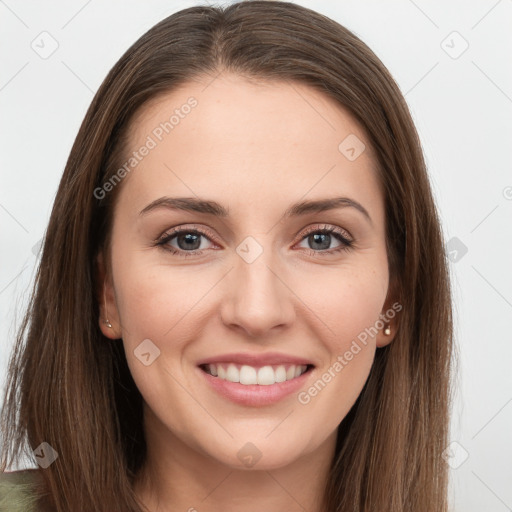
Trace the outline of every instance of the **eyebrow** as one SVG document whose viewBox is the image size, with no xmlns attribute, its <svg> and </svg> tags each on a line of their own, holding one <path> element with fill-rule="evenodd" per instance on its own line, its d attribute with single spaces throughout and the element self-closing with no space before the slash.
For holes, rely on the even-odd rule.
<svg viewBox="0 0 512 512">
<path fill-rule="evenodd" d="M 181 210 L 207 214 L 222 218 L 229 217 L 229 210 L 216 201 L 190 197 L 169 197 L 165 196 L 155 200 L 148 205 L 141 211 L 139 215 L 145 215 L 154 210 L 164 208 L 174 210 Z M 364 215 L 367 220 L 373 225 L 372 220 L 367 210 L 358 202 L 352 199 L 345 197 L 326 198 L 326 199 L 302 201 L 294 204 L 287 209 L 284 214 L 284 218 L 295 217 L 312 213 L 318 213 L 335 209 L 340 208 L 352 207 Z"/>
</svg>

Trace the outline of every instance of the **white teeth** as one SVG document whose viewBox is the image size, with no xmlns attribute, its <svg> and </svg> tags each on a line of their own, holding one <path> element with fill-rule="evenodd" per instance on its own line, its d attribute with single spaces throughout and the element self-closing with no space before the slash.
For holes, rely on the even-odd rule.
<svg viewBox="0 0 512 512">
<path fill-rule="evenodd" d="M 239 382 L 245 385 L 257 384 L 257 373 L 255 368 L 245 365 L 243 365 L 240 369 L 239 373 L 240 377 Z M 229 380 L 228 378 L 225 380 Z"/>
<path fill-rule="evenodd" d="M 235 383 L 240 381 L 241 372 L 239 371 L 235 365 L 231 364 L 230 364 L 227 369 L 226 376 L 226 380 L 227 380 L 231 382 L 235 382 Z"/>
<path fill-rule="evenodd" d="M 222 379 L 226 380 L 226 371 L 225 371 L 223 366 L 219 365 L 217 365 L 217 367 L 218 377 Z M 216 366 L 214 365 L 210 365 L 210 367 L 212 366 Z"/>
<path fill-rule="evenodd" d="M 261 385 L 271 385 L 275 383 L 275 376 L 274 371 L 271 366 L 264 366 L 258 370 L 258 384 Z"/>
<path fill-rule="evenodd" d="M 307 370 L 307 365 L 291 365 L 287 368 L 283 365 L 273 367 L 269 365 L 257 369 L 248 365 L 242 365 L 239 369 L 237 365 L 231 363 L 229 364 L 210 364 L 205 366 L 206 372 L 221 379 L 236 383 L 247 385 L 259 384 L 260 385 L 270 385 L 282 382 L 296 378 L 303 374 Z"/>
<path fill-rule="evenodd" d="M 277 383 L 286 381 L 286 371 L 284 367 L 285 366 L 279 366 L 275 372 L 275 379 Z"/>
</svg>

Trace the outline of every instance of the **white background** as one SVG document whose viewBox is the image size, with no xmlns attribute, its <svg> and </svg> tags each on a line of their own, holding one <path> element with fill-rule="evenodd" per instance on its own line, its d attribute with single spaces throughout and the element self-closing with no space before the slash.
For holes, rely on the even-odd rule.
<svg viewBox="0 0 512 512">
<path fill-rule="evenodd" d="M 450 463 L 452 510 L 470 512 L 512 510 L 512 371 L 512 271 L 512 168 L 511 164 L 512 126 L 512 0 L 452 1 L 399 0 L 393 1 L 297 1 L 322 13 L 348 27 L 374 50 L 396 79 L 407 100 L 420 133 L 447 243 L 455 237 L 468 248 L 451 263 L 455 303 L 457 343 L 460 359 L 452 424 Z M 28 1 L 0 0 L 0 248 L 0 377 L 3 383 L 16 320 L 20 319 L 36 263 L 37 245 L 44 233 L 55 194 L 71 145 L 91 99 L 112 65 L 136 39 L 164 17 L 199 2 L 171 1 Z M 45 60 L 30 47 L 37 43 L 45 30 L 58 42 L 58 49 Z"/>
</svg>

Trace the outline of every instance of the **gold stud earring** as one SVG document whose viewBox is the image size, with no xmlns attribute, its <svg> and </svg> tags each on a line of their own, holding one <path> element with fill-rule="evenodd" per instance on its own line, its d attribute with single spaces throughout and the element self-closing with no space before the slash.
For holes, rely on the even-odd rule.
<svg viewBox="0 0 512 512">
<path fill-rule="evenodd" d="M 385 327 L 384 332 L 385 335 L 390 335 L 391 333 L 390 325 L 389 324 Z"/>
</svg>

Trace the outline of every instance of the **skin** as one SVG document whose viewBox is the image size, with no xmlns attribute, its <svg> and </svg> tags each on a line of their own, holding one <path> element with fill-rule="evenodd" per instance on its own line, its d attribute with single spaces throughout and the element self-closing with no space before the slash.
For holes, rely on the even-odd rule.
<svg viewBox="0 0 512 512">
<path fill-rule="evenodd" d="M 225 71 L 212 82 L 210 77 L 189 83 L 148 103 L 132 122 L 129 142 L 130 152 L 140 147 L 152 131 L 193 95 L 199 104 L 152 150 L 123 181 L 115 209 L 112 236 L 112 275 L 105 275 L 104 254 L 98 257 L 98 271 L 103 282 L 100 326 L 105 337 L 122 338 L 129 367 L 144 400 L 144 417 L 148 451 L 147 463 L 136 484 L 136 494 L 150 511 L 293 510 L 319 511 L 320 498 L 334 452 L 337 428 L 359 395 L 368 376 L 377 349 L 393 341 L 396 317 L 391 322 L 391 336 L 380 331 L 308 404 L 300 404 L 295 392 L 273 405 L 256 407 L 236 404 L 216 393 L 198 374 L 197 362 L 203 358 L 233 352 L 263 353 L 273 351 L 307 358 L 316 366 L 303 389 L 308 389 L 351 345 L 358 335 L 391 306 L 386 248 L 384 198 L 377 179 L 375 159 L 365 133 L 344 108 L 306 84 L 279 82 L 255 83 Z M 202 254 L 184 257 L 173 254 L 153 242 L 172 227 L 201 228 L 212 236 L 200 238 Z M 217 201 L 229 210 L 229 217 L 161 208 L 139 214 L 149 203 L 163 196 L 204 198 Z M 286 219 L 282 215 L 296 201 L 346 196 L 364 205 L 372 220 L 371 224 L 356 208 L 348 207 Z M 319 247 L 305 231 L 307 227 L 333 227 L 355 242 L 351 250 L 331 252 L 342 244 L 334 235 Z M 351 133 L 366 143 L 366 149 L 355 161 L 349 161 L 337 147 Z M 257 240 L 264 252 L 249 264 L 235 250 L 248 235 Z M 161 351 L 159 357 L 146 367 L 133 352 L 147 338 Z M 237 455 L 238 451 L 250 441 L 262 455 L 254 466 L 246 468 Z M 186 246 L 175 237 L 167 244 L 185 254 Z M 113 328 L 105 326 L 107 316 Z"/>
</svg>

